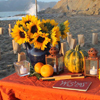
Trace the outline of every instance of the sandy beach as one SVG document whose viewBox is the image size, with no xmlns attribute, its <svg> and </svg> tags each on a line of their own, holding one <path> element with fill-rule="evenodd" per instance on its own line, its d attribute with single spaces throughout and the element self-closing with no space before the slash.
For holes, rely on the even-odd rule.
<svg viewBox="0 0 100 100">
<path fill-rule="evenodd" d="M 93 16 L 79 15 L 75 15 L 60 13 L 55 13 L 51 14 L 40 14 L 37 16 L 41 19 L 54 19 L 59 23 L 61 23 L 65 21 L 66 20 L 68 20 L 70 24 L 69 27 L 70 27 L 70 31 L 72 35 L 72 37 L 76 39 L 77 40 L 78 40 L 78 39 L 77 36 L 79 34 L 84 34 L 85 38 L 85 45 L 80 49 L 83 49 L 87 51 L 91 48 L 93 47 L 99 51 L 98 56 L 100 53 L 100 18 L 99 14 L 98 16 Z M 15 70 L 13 64 L 13 63 L 17 61 L 17 59 L 18 55 L 13 53 L 12 42 L 12 38 L 9 36 L 8 31 L 8 24 L 11 24 L 13 28 L 14 24 L 15 26 L 16 20 L 8 20 L 10 21 L 6 20 L 8 21 L 0 21 L 0 27 L 3 27 L 4 29 L 4 31 L 2 35 L 0 35 L 0 50 L 1 54 L 0 67 L 0 79 L 1 79 L 15 72 Z M 92 43 L 92 33 L 98 33 L 98 44 L 94 45 Z M 20 52 L 24 51 L 25 53 L 25 51 L 21 46 L 21 50 Z M 69 48 L 67 44 L 67 46 L 67 51 Z M 78 45 L 78 41 L 77 42 Z"/>
</svg>

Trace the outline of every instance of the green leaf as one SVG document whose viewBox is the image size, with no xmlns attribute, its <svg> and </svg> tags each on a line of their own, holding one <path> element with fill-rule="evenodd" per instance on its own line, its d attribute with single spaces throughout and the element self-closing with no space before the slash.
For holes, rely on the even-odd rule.
<svg viewBox="0 0 100 100">
<path fill-rule="evenodd" d="M 38 73 L 34 71 L 33 74 L 30 70 L 30 75 L 28 77 L 36 76 L 38 80 L 39 79 L 42 77 L 39 73 Z"/>
<path fill-rule="evenodd" d="M 42 77 L 39 73 L 35 72 L 33 67 L 34 66 L 30 65 L 30 73 L 28 77 L 36 76 L 38 80 L 39 79 Z"/>
<path fill-rule="evenodd" d="M 61 32 L 63 32 L 65 30 L 65 26 L 62 22 L 59 27 Z"/>
<path fill-rule="evenodd" d="M 50 23 L 44 23 L 44 26 L 46 26 L 49 32 L 51 31 L 54 26 L 55 25 L 51 25 Z"/>
</svg>

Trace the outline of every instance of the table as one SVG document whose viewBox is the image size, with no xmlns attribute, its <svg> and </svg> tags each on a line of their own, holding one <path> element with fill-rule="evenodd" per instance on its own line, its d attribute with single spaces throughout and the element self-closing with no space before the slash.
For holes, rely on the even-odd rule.
<svg viewBox="0 0 100 100">
<path fill-rule="evenodd" d="M 26 77 L 28 76 L 21 77 L 19 76 L 15 73 L 11 75 L 2 79 L 1 81 L 0 79 L 0 100 L 100 100 L 100 83 L 99 79 L 91 77 L 87 77 L 83 79 L 79 79 L 77 80 L 91 81 L 92 83 L 90 87 L 87 92 L 83 92 L 71 90 L 57 89 L 52 88 L 52 86 L 58 81 L 46 81 L 38 80 L 35 76 L 31 77 Z"/>
</svg>

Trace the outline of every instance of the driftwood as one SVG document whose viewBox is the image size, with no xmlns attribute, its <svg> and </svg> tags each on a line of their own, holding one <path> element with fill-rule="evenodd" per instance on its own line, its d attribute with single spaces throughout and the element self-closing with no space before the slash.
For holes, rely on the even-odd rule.
<svg viewBox="0 0 100 100">
<path fill-rule="evenodd" d="M 78 37 L 78 43 L 82 48 L 84 45 L 84 35 L 83 34 L 79 34 Z"/>
<path fill-rule="evenodd" d="M 93 33 L 92 36 L 92 44 L 97 44 L 98 42 L 98 33 Z"/>
<path fill-rule="evenodd" d="M 18 62 L 21 61 L 26 60 L 26 54 L 23 52 L 19 53 L 18 54 Z"/>
<path fill-rule="evenodd" d="M 12 40 L 13 50 L 14 54 L 19 53 L 21 48 L 21 44 L 20 46 L 19 44 L 14 41 L 16 40 Z"/>
</svg>

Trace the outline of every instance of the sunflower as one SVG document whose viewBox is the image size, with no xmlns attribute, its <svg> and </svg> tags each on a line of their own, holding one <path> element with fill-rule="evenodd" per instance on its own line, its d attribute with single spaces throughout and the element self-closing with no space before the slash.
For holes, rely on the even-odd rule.
<svg viewBox="0 0 100 100">
<path fill-rule="evenodd" d="M 71 28 L 68 27 L 69 23 L 67 19 L 64 23 L 65 27 L 65 32 L 69 32 L 69 29 Z"/>
<path fill-rule="evenodd" d="M 61 37 L 63 39 L 67 37 L 67 32 L 69 32 L 69 26 L 68 28 L 69 23 L 68 20 L 66 21 L 65 22 L 60 24 Z"/>
<path fill-rule="evenodd" d="M 67 33 L 64 31 L 65 32 L 60 32 L 62 33 L 61 38 L 63 39 L 67 37 Z"/>
<path fill-rule="evenodd" d="M 68 28 L 69 23 L 67 19 L 64 23 L 64 26 L 65 24 Z"/>
<path fill-rule="evenodd" d="M 50 19 L 45 19 L 47 20 L 42 19 L 42 23 L 49 23 L 50 21 Z"/>
<path fill-rule="evenodd" d="M 51 33 L 52 45 L 55 46 L 56 46 L 56 43 L 57 45 L 59 40 L 60 42 L 60 38 L 61 34 L 59 30 L 59 28 L 60 27 L 56 26 L 52 29 Z"/>
<path fill-rule="evenodd" d="M 42 32 L 45 31 L 47 32 L 48 30 L 49 34 L 52 29 L 54 27 L 58 25 L 59 24 L 54 21 L 56 20 L 51 20 L 49 19 L 45 20 L 43 19 L 41 23 L 42 25 L 41 24 L 42 28 Z"/>
<path fill-rule="evenodd" d="M 56 21 L 52 19 L 50 22 L 51 25 L 57 26 L 59 24 L 55 22 Z"/>
<path fill-rule="evenodd" d="M 30 15 L 26 15 L 26 17 L 22 17 L 22 20 L 23 26 L 26 30 L 27 28 L 27 24 L 30 24 L 30 22 L 34 22 L 38 20 L 38 18 L 34 16 Z"/>
<path fill-rule="evenodd" d="M 50 23 L 51 25 L 56 26 L 59 24 L 54 21 L 56 20 L 50 19 L 52 20 L 48 19 L 44 20 L 43 18 L 42 23 Z"/>
<path fill-rule="evenodd" d="M 16 20 L 16 24 L 18 27 L 22 27 L 23 26 L 23 22 L 18 20 L 17 22 Z"/>
<path fill-rule="evenodd" d="M 53 45 L 51 46 L 56 46 L 56 43 L 57 45 L 59 40 L 60 42 L 60 37 L 65 38 L 66 38 L 67 34 L 65 33 L 69 32 L 69 26 L 68 28 L 69 23 L 67 19 L 63 24 L 62 22 L 58 28 L 58 23 L 56 23 L 56 21 L 52 19 L 42 19 L 42 21 L 36 17 L 31 15 L 26 15 L 24 18 L 23 16 L 21 21 L 17 20 L 19 21 L 16 21 L 16 23 L 13 29 L 12 28 L 12 32 L 11 34 L 15 41 L 20 44 L 27 42 L 34 45 L 34 47 L 42 50 L 46 50 L 44 49 L 47 48 L 47 44 L 50 43 Z"/>
<path fill-rule="evenodd" d="M 34 35 L 34 39 L 32 41 L 34 45 L 34 47 L 42 50 L 46 50 L 44 49 L 48 47 L 46 45 L 50 42 L 50 38 L 49 40 L 48 35 L 50 34 L 46 33 L 38 32 L 40 33 L 35 33 Z"/>
<path fill-rule="evenodd" d="M 17 20 L 19 21 L 16 21 L 16 23 L 14 27 L 16 27 L 16 26 L 20 28 L 21 26 L 25 32 L 26 31 L 27 31 L 26 25 L 21 21 Z"/>
<path fill-rule="evenodd" d="M 40 20 L 36 20 L 35 22 L 29 22 L 31 23 L 27 25 L 28 31 L 27 32 L 30 39 L 33 39 L 34 38 L 34 34 L 39 32 L 41 29 L 40 24 Z"/>
<path fill-rule="evenodd" d="M 22 43 L 29 42 L 29 39 L 27 35 L 26 30 L 25 32 L 21 26 L 20 28 L 16 25 L 12 30 L 11 36 L 13 37 L 11 38 L 15 38 L 14 39 L 17 43 L 21 45 Z"/>
<path fill-rule="evenodd" d="M 41 31 L 47 33 L 48 31 L 47 27 L 43 25 L 45 24 L 43 23 L 40 24 L 41 30 Z"/>
</svg>

